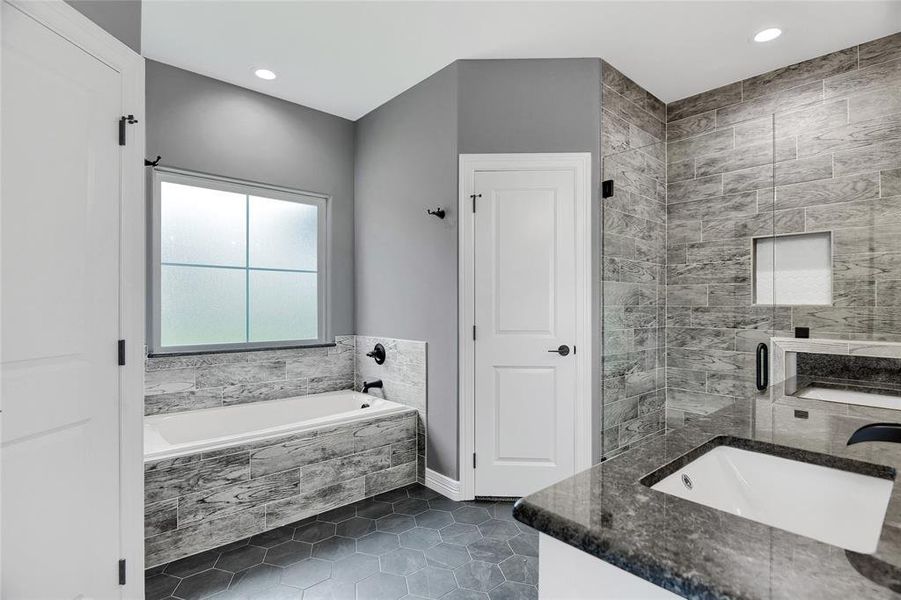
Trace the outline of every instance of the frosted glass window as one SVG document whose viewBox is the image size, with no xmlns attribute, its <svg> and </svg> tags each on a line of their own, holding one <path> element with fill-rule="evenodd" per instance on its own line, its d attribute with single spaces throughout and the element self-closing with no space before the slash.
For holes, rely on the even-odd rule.
<svg viewBox="0 0 901 600">
<path fill-rule="evenodd" d="M 246 195 L 199 187 L 163 182 L 161 186 L 161 261 L 168 263 L 201 264 L 221 266 L 244 266 L 246 258 Z"/>
<path fill-rule="evenodd" d="M 158 172 L 156 238 L 158 249 L 156 270 L 154 350 L 184 351 L 193 349 L 212 350 L 321 341 L 324 309 L 321 305 L 322 251 L 325 200 L 308 195 L 183 174 Z"/>
<path fill-rule="evenodd" d="M 317 270 L 318 222 L 318 208 L 315 206 L 266 198 L 251 196 L 249 213 L 250 233 L 250 249 L 249 260 L 251 268 L 268 268 L 313 271 Z"/>
<path fill-rule="evenodd" d="M 317 279 L 315 273 L 305 273 L 255 270 L 250 272 L 250 341 L 273 341 L 282 340 L 313 339 L 317 337 Z"/>
<path fill-rule="evenodd" d="M 754 243 L 755 266 L 754 273 L 755 299 L 756 304 L 774 305 L 832 305 L 832 266 L 831 233 L 825 232 L 756 239 Z"/>
<path fill-rule="evenodd" d="M 244 270 L 216 268 L 174 266 L 163 265 L 161 271 L 161 326 L 163 346 L 185 346 L 209 344 L 237 343 L 244 342 L 246 333 L 245 277 Z"/>
</svg>

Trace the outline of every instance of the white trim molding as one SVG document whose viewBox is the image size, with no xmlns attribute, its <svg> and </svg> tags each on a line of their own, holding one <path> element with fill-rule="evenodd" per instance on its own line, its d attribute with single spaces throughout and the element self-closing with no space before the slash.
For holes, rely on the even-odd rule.
<svg viewBox="0 0 901 600">
<path fill-rule="evenodd" d="M 591 202 L 591 153 L 574 153 L 460 154 L 459 159 L 458 205 L 459 223 L 458 255 L 459 275 L 458 289 L 459 399 L 459 478 L 461 499 L 473 499 L 475 495 L 475 470 L 473 466 L 475 397 L 474 390 L 475 342 L 471 339 L 475 317 L 474 294 L 474 218 L 470 203 L 473 192 L 475 173 L 481 171 L 547 170 L 569 170 L 573 172 L 575 193 L 577 301 L 577 345 L 581 350 L 573 357 L 576 361 L 576 401 L 573 438 L 575 453 L 575 473 L 592 466 L 592 392 L 593 386 L 592 353 L 592 274 L 591 231 L 592 225 Z"/>
<path fill-rule="evenodd" d="M 442 474 L 427 468 L 425 472 L 425 487 L 439 493 L 452 500 L 459 501 L 464 499 L 461 482 L 450 478 Z"/>
</svg>

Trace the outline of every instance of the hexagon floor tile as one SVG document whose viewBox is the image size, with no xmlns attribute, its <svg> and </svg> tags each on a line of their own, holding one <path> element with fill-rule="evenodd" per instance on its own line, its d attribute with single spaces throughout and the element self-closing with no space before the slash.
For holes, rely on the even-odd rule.
<svg viewBox="0 0 901 600">
<path fill-rule="evenodd" d="M 534 530 L 512 519 L 512 502 L 457 502 L 414 484 L 237 542 L 146 570 L 146 600 L 243 599 L 275 600 L 296 599 L 365 600 L 426 598 L 446 600 L 531 600 L 537 598 L 538 536 Z"/>
</svg>

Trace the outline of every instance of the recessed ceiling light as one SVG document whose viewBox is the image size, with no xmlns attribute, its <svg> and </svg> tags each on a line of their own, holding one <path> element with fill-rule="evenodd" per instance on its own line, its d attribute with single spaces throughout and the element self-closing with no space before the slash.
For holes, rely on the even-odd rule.
<svg viewBox="0 0 901 600">
<path fill-rule="evenodd" d="M 263 68 L 254 70 L 254 74 L 258 77 L 265 80 L 272 80 L 276 78 L 276 74 L 272 71 L 268 69 L 261 69 Z"/>
<path fill-rule="evenodd" d="M 773 40 L 777 38 L 782 34 L 782 30 L 778 28 L 767 28 L 757 33 L 754 37 L 754 41 L 759 43 L 768 42 Z"/>
</svg>

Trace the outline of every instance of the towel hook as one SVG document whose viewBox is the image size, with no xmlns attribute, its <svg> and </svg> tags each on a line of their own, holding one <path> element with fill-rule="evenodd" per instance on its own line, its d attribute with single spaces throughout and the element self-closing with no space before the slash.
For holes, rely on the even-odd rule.
<svg viewBox="0 0 901 600">
<path fill-rule="evenodd" d="M 158 165 L 161 159 L 161 155 L 157 155 L 156 159 L 153 161 L 151 161 L 145 158 L 144 161 L 144 166 L 150 166 L 154 167 Z"/>
<path fill-rule="evenodd" d="M 446 214 L 445 210 L 439 207 L 437 209 L 433 211 L 429 209 L 426 210 L 427 214 L 435 216 L 442 220 L 445 218 Z"/>
</svg>

